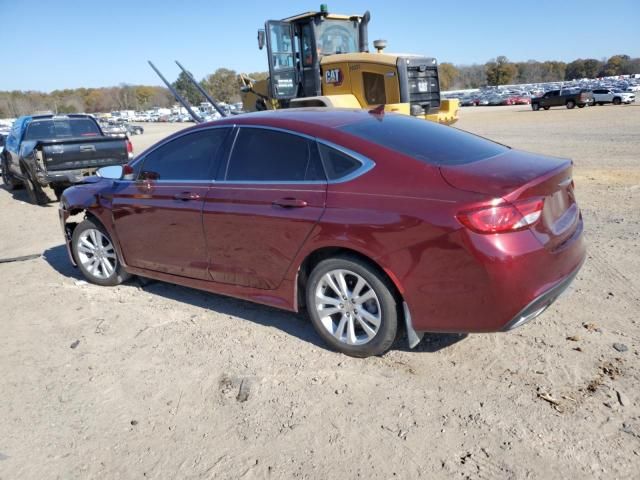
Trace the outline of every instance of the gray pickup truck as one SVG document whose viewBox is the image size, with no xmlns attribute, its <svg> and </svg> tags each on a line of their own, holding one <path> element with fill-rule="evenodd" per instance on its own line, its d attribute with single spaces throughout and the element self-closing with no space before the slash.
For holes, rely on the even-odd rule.
<svg viewBox="0 0 640 480">
<path fill-rule="evenodd" d="M 93 175 L 98 168 L 110 165 L 120 165 L 127 162 L 132 152 L 131 144 L 127 138 L 117 138 L 105 136 L 95 119 L 91 115 L 77 114 L 70 114 L 62 116 L 46 115 L 20 117 L 14 123 L 5 143 L 5 148 L 2 154 L 2 177 L 7 188 L 12 189 L 24 185 L 33 204 L 44 204 L 53 199 L 52 195 L 58 198 L 67 186 L 82 181 L 85 176 Z"/>
<path fill-rule="evenodd" d="M 537 111 L 541 108 L 548 111 L 550 107 L 563 106 L 568 109 L 572 109 L 576 106 L 581 109 L 587 105 L 594 105 L 594 98 L 591 91 L 578 89 L 566 89 L 562 90 L 550 90 L 540 97 L 536 97 L 531 100 L 531 106 L 532 110 Z"/>
</svg>

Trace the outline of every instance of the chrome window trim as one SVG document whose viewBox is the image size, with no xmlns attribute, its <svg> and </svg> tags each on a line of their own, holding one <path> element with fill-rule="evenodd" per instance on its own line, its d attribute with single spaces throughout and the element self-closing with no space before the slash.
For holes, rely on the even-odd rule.
<svg viewBox="0 0 640 480">
<path fill-rule="evenodd" d="M 296 181 L 218 180 L 214 179 L 208 180 L 190 180 L 186 179 L 176 180 L 157 180 L 151 181 L 155 184 L 180 183 L 191 183 L 217 185 L 245 185 L 249 184 L 264 185 L 328 185 L 344 183 L 356 179 L 373 169 L 377 165 L 374 161 L 359 153 L 329 141 L 298 132 L 278 127 L 258 125 L 230 124 L 204 127 L 200 129 L 187 131 L 179 135 L 164 140 L 146 151 L 132 162 L 132 166 L 144 160 L 146 156 L 172 141 L 189 134 L 204 130 L 227 128 L 234 130 L 234 137 L 228 154 L 225 159 L 226 163 L 224 173 L 224 179 L 227 175 L 232 153 L 241 128 L 255 128 L 276 131 L 301 137 L 313 142 L 322 144 L 338 151 L 358 161 L 362 166 L 345 176 L 332 180 Z M 120 179 L 119 182 L 144 182 L 144 180 L 134 180 Z"/>
<path fill-rule="evenodd" d="M 170 180 L 146 180 L 142 179 L 140 180 L 118 180 L 121 181 L 127 181 L 137 183 L 148 183 L 153 185 L 156 184 L 184 183 L 199 184 L 212 184 L 217 183 L 213 180 L 192 180 L 188 179 Z"/>
<path fill-rule="evenodd" d="M 375 167 L 375 162 L 367 157 L 347 148 L 322 139 L 298 132 L 278 127 L 255 125 L 250 125 L 238 124 L 236 130 L 236 135 L 230 148 L 224 175 L 224 180 L 215 181 L 215 184 L 245 184 L 268 185 L 313 185 L 336 184 L 348 182 L 366 173 Z M 233 150 L 239 133 L 242 128 L 252 128 L 270 130 L 285 133 L 304 138 L 315 143 L 320 143 L 330 148 L 332 148 L 354 159 L 359 162 L 362 166 L 345 176 L 332 180 L 296 181 L 283 181 L 233 180 L 226 180 Z M 322 165 L 324 171 L 324 162 L 321 158 Z M 326 179 L 326 170 L 324 173 Z M 317 153 L 321 156 L 320 152 Z"/>
<path fill-rule="evenodd" d="M 375 162 L 367 157 L 347 148 L 325 140 L 317 139 L 317 142 L 336 150 L 360 162 L 362 166 L 349 174 L 334 180 L 328 180 L 328 184 L 336 184 L 348 182 L 363 175 L 375 167 Z"/>
</svg>

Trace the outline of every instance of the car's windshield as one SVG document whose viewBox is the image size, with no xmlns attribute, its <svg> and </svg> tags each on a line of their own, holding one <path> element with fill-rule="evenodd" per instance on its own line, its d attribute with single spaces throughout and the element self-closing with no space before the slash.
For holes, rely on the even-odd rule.
<svg viewBox="0 0 640 480">
<path fill-rule="evenodd" d="M 502 145 L 452 127 L 439 125 L 435 123 L 397 114 L 386 114 L 382 116 L 374 116 L 358 122 L 341 126 L 341 130 L 400 153 L 411 156 L 426 163 L 440 165 L 453 165 L 469 163 L 491 157 L 507 151 L 508 147 Z"/>
<path fill-rule="evenodd" d="M 38 140 L 67 138 L 97 136 L 101 135 L 95 123 L 89 119 L 85 118 L 63 118 L 59 119 L 47 118 L 32 121 L 26 130 L 24 140 Z"/>
<path fill-rule="evenodd" d="M 356 22 L 349 20 L 337 20 L 325 19 L 316 26 L 317 36 L 317 46 L 319 55 L 325 55 L 345 53 L 353 53 L 358 52 L 358 26 Z"/>
</svg>

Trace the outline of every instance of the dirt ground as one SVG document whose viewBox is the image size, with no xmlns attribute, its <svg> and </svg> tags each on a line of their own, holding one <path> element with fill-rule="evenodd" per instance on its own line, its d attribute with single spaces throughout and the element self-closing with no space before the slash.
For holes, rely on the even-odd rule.
<svg viewBox="0 0 640 480">
<path fill-rule="evenodd" d="M 528 107 L 464 108 L 457 126 L 521 149 L 575 159 L 575 184 L 585 219 L 589 256 L 571 291 L 534 322 L 508 334 L 427 336 L 414 351 L 401 344 L 382 358 L 354 359 L 328 351 L 302 316 L 159 282 L 144 284 L 136 281 L 111 289 L 86 284 L 66 258 L 55 203 L 42 208 L 27 204 L 24 190 L 13 194 L 0 187 L 0 259 L 33 254 L 36 258 L 0 264 L 0 479 L 177 478 L 300 478 L 309 479 L 516 478 L 639 478 L 640 461 L 640 105 L 532 112 Z M 137 151 L 177 126 L 145 125 L 147 133 L 134 139 Z"/>
</svg>

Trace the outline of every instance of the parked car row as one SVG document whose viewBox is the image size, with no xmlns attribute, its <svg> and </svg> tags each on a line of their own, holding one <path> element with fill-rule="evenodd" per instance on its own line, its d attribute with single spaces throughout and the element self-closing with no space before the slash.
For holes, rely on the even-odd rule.
<svg viewBox="0 0 640 480">
<path fill-rule="evenodd" d="M 485 106 L 508 105 L 527 105 L 531 103 L 531 93 L 524 91 L 489 91 L 487 92 L 480 92 L 464 95 L 459 98 L 461 106 Z"/>
<path fill-rule="evenodd" d="M 470 92 L 456 92 L 443 95 L 447 98 L 458 98 L 461 106 L 527 105 L 531 103 L 534 110 L 544 107 L 546 101 L 538 102 L 539 108 L 533 107 L 533 100 L 537 98 L 549 98 L 549 92 L 552 97 L 564 96 L 578 92 L 592 92 L 593 102 L 571 101 L 567 97 L 562 105 L 571 108 L 575 106 L 598 105 L 609 103 L 616 105 L 635 102 L 636 91 L 640 91 L 640 79 L 632 78 L 622 79 L 586 79 L 567 82 L 558 82 L 520 85 L 505 87 L 486 87 Z"/>
</svg>

